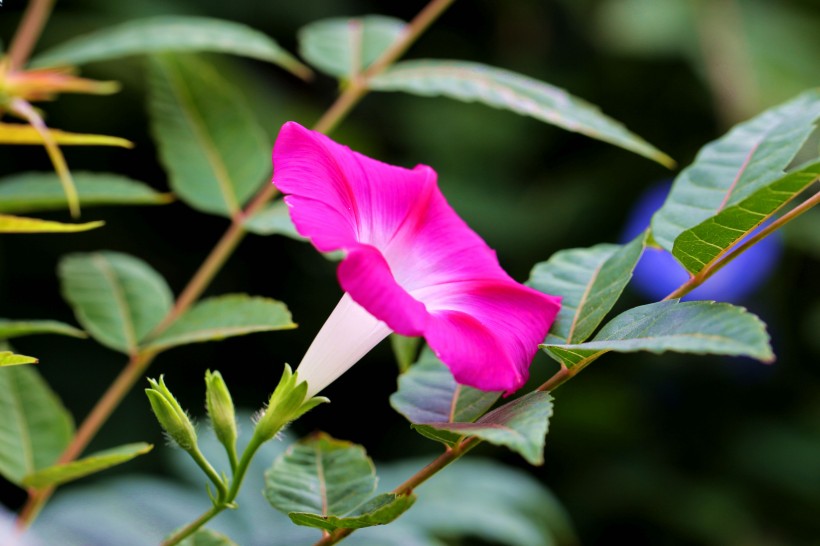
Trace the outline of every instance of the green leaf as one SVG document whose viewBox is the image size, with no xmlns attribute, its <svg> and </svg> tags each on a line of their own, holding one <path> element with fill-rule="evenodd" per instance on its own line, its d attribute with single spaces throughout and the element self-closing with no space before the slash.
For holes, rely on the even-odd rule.
<svg viewBox="0 0 820 546">
<path fill-rule="evenodd" d="M 375 490 L 376 480 L 375 468 L 363 447 L 344 441 L 336 440 L 325 434 L 321 433 L 310 436 L 290 447 L 283 455 L 276 459 L 271 467 L 265 474 L 265 496 L 274 508 L 283 512 L 305 512 L 326 515 L 345 516 L 365 502 Z"/>
<path fill-rule="evenodd" d="M 418 337 L 412 337 L 404 336 L 394 333 L 389 336 L 392 349 L 398 365 L 400 373 L 406 372 L 416 359 L 419 347 L 422 342 L 422 338 Z"/>
<path fill-rule="evenodd" d="M 694 227 L 681 233 L 675 240 L 672 253 L 691 273 L 696 274 L 722 257 L 733 245 L 752 232 L 798 194 L 820 178 L 820 161 L 792 172 L 757 191 L 736 205 L 725 208 L 715 215 Z"/>
<path fill-rule="evenodd" d="M 0 319 L 0 339 L 9 339 L 28 335 L 43 334 L 57 334 L 80 338 L 84 338 L 88 336 L 82 331 L 72 326 L 58 321 L 50 320 L 20 320 Z"/>
<path fill-rule="evenodd" d="M 735 127 L 719 139 L 703 147 L 692 164 L 679 174 L 664 204 L 653 217 L 651 225 L 653 238 L 667 251 L 672 252 L 675 239 L 685 231 L 695 227 L 729 207 L 736 206 L 757 192 L 782 178 L 786 169 L 814 129 L 816 120 L 820 115 L 820 90 L 812 90 Z"/>
<path fill-rule="evenodd" d="M 548 294 L 559 294 L 562 298 L 561 308 L 545 343 L 576 343 L 585 341 L 594 331 L 617 301 L 629 281 L 646 244 L 646 233 L 642 234 L 626 245 L 601 244 L 590 248 L 569 249 L 557 252 L 548 261 L 537 264 L 532 271 L 527 284 L 535 289 Z"/>
<path fill-rule="evenodd" d="M 165 350 L 172 347 L 193 343 L 211 341 L 258 332 L 291 329 L 296 327 L 285 304 L 276 300 L 262 297 L 253 297 L 243 294 L 232 294 L 207 299 L 198 303 L 182 316 L 158 337 L 147 340 L 145 348 L 155 351 Z"/>
<path fill-rule="evenodd" d="M 426 429 L 449 432 L 462 437 L 474 436 L 491 443 L 507 447 L 520 454 L 533 465 L 543 465 L 543 452 L 548 425 L 553 411 L 552 397 L 546 392 L 534 391 L 495 409 L 473 423 L 442 423 L 418 425 L 413 426 L 421 432 Z"/>
<path fill-rule="evenodd" d="M 317 21 L 302 28 L 298 34 L 300 55 L 315 67 L 329 75 L 344 78 L 357 74 L 365 70 L 387 50 L 404 32 L 407 23 L 398 19 L 381 16 L 372 15 L 359 18 L 336 18 Z"/>
<path fill-rule="evenodd" d="M 443 424 L 474 421 L 486 412 L 500 397 L 501 392 L 486 392 L 467 386 L 457 384 L 448 368 L 426 346 L 417 363 L 398 378 L 399 389 L 390 398 L 390 405 L 414 424 Z M 439 429 L 417 428 L 419 432 L 435 440 L 452 446 L 460 436 L 433 431 Z"/>
<path fill-rule="evenodd" d="M 51 486 L 60 485 L 101 471 L 126 462 L 140 455 L 146 454 L 153 449 L 153 445 L 145 443 L 132 443 L 99 452 L 69 463 L 50 466 L 29 474 L 23 478 L 22 483 L 25 487 L 40 489 Z"/>
<path fill-rule="evenodd" d="M 0 369 L 0 462 L 0 474 L 11 482 L 20 485 L 24 476 L 53 464 L 70 442 L 74 429 L 72 418 L 55 394 L 42 378 L 34 366 L 14 366 Z"/>
<path fill-rule="evenodd" d="M 196 533 L 179 543 L 179 546 L 237 546 L 235 542 L 234 542 L 224 535 L 208 529 L 199 529 Z"/>
<path fill-rule="evenodd" d="M 674 160 L 625 128 L 622 124 L 605 115 L 595 106 L 551 85 L 520 74 L 482 64 L 462 61 L 436 60 L 414 60 L 397 63 L 369 81 L 369 88 L 380 91 L 401 91 L 423 96 L 444 96 L 466 102 L 479 102 L 488 106 L 511 111 L 523 115 L 624 148 L 669 167 L 675 166 Z"/>
<path fill-rule="evenodd" d="M 569 368 L 585 365 L 605 352 L 629 352 L 646 351 L 657 353 L 669 351 L 700 354 L 713 354 L 751 357 L 768 363 L 774 359 L 765 325 L 760 319 L 743 308 L 724 303 L 697 301 L 684 302 L 669 300 L 637 307 L 620 314 L 602 328 L 592 341 L 586 343 L 565 345 L 545 344 L 541 346 L 550 356 Z"/>
<path fill-rule="evenodd" d="M 129 255 L 115 252 L 104 251 L 86 254 L 74 254 L 64 257 L 59 264 L 59 273 L 64 298 L 71 304 L 80 323 L 96 340 L 110 348 L 134 355 L 141 340 L 151 332 L 171 309 L 173 298 L 171 292 L 164 279 L 145 262 Z"/>
<path fill-rule="evenodd" d="M 323 516 L 316 514 L 301 512 L 292 512 L 288 514 L 294 524 L 317 528 L 329 531 L 333 531 L 340 528 L 356 529 L 386 524 L 392 522 L 411 507 L 416 499 L 415 495 L 398 495 L 391 493 L 385 493 L 375 497 L 345 517 L 331 516 Z"/>
<path fill-rule="evenodd" d="M 28 364 L 35 364 L 39 362 L 37 358 L 16 354 L 10 351 L 0 351 L 0 367 L 21 365 Z"/>
<path fill-rule="evenodd" d="M 169 173 L 171 186 L 177 195 L 189 205 L 201 211 L 230 217 L 238 213 L 243 205 L 270 177 L 270 141 L 241 94 L 210 65 L 195 57 L 165 55 L 150 58 L 149 71 L 150 98 L 149 103 L 153 134 L 158 146 L 161 159 Z"/>
<path fill-rule="evenodd" d="M 32 218 L 22 217 L 0 214 L 0 233 L 56 233 L 79 232 L 91 230 L 103 226 L 104 222 L 98 221 L 79 224 L 71 224 Z"/>
<path fill-rule="evenodd" d="M 287 206 L 283 200 L 277 200 L 245 220 L 244 227 L 251 232 L 260 235 L 283 235 L 299 241 L 306 241 L 307 239 L 298 233 L 290 217 Z"/>
<path fill-rule="evenodd" d="M 280 66 L 303 78 L 310 77 L 310 70 L 265 34 L 240 23 L 206 17 L 184 16 L 162 16 L 131 21 L 78 37 L 38 55 L 33 61 L 34 66 L 78 65 L 90 62 L 112 60 L 133 55 L 163 52 L 190 52 L 194 51 L 227 53 L 266 61 Z"/>
<path fill-rule="evenodd" d="M 108 205 L 156 205 L 170 203 L 173 199 L 173 195 L 158 193 L 143 183 L 116 174 L 108 173 L 74 172 L 72 174 L 82 207 Z M 58 176 L 52 173 L 29 172 L 6 177 L 0 180 L 0 212 L 13 213 L 26 213 L 38 211 L 65 209 L 68 205 Z"/>
</svg>

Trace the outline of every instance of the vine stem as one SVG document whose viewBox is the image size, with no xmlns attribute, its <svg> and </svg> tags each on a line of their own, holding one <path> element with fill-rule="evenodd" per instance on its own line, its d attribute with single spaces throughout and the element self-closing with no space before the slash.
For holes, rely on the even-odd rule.
<svg viewBox="0 0 820 546">
<path fill-rule="evenodd" d="M 172 309 L 152 333 L 154 337 L 164 331 L 196 302 L 245 236 L 244 221 L 258 211 L 279 193 L 273 184 L 266 184 L 244 210 L 232 217 L 230 226 L 183 290 Z M 314 130 L 327 133 L 337 126 L 368 91 L 366 81 L 385 69 L 404 53 L 417 39 L 455 0 L 432 0 L 408 25 L 400 38 L 362 74 L 354 79 L 353 84 L 348 86 L 315 125 Z M 155 352 L 136 352 L 83 422 L 58 462 L 65 463 L 75 460 L 87 446 L 134 385 L 142 376 L 156 356 Z M 17 519 L 18 528 L 26 528 L 32 523 L 54 491 L 54 486 L 36 490 L 30 489 L 28 498 Z M 33 0 L 33 3 L 47 5 L 46 16 L 55 0 Z M 42 22 L 38 28 L 44 24 L 44 15 L 40 15 Z M 28 58 L 26 53 L 19 58 Z M 39 32 L 33 35 L 34 40 Z"/>
<path fill-rule="evenodd" d="M 31 0 L 27 7 L 22 20 L 13 38 L 8 51 L 9 71 L 16 71 L 24 67 L 52 11 L 55 0 Z"/>
</svg>

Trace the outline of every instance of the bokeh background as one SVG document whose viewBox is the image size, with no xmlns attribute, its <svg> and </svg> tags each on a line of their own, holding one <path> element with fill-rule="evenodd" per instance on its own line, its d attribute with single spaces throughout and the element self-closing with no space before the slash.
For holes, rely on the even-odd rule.
<svg viewBox="0 0 820 546">
<path fill-rule="evenodd" d="M 731 297 L 767 321 L 778 361 L 770 366 L 747 360 L 690 356 L 607 355 L 556 393 L 556 407 L 547 442 L 545 466 L 534 468 L 501 448 L 483 447 L 473 453 L 519 468 L 550 489 L 569 514 L 581 544 L 684 545 L 820 545 L 820 218 L 815 210 L 799 220 L 758 261 L 736 273 L 742 280 L 766 269 L 757 286 Z M 552 83 L 595 104 L 686 166 L 700 147 L 735 123 L 820 83 L 820 6 L 816 0 L 513 0 L 502 2 L 460 0 L 409 51 L 407 58 L 467 59 L 513 70 Z M 502 265 L 518 280 L 525 281 L 531 267 L 559 249 L 622 241 L 629 222 L 643 194 L 676 174 L 631 153 L 514 114 L 445 99 L 388 94 L 369 95 L 332 136 L 369 155 L 400 165 L 432 164 L 451 204 L 498 252 Z M 306 244 L 285 238 L 250 235 L 207 293 L 249 292 L 287 302 L 300 329 L 175 349 L 158 357 L 149 373 L 164 373 L 171 388 L 195 415 L 204 413 L 202 377 L 206 368 L 221 370 L 239 405 L 255 410 L 267 399 L 285 361 L 295 365 L 340 296 L 333 265 Z M 163 207 L 87 209 L 83 218 L 106 220 L 106 228 L 76 235 L 4 236 L 0 241 L 0 315 L 11 318 L 50 318 L 76 322 L 60 295 L 55 269 L 61 255 L 108 248 L 140 256 L 163 274 L 177 293 L 228 225 L 225 219 L 200 214 L 178 202 Z M 45 48 L 82 33 L 138 17 L 162 14 L 196 14 L 241 21 L 266 33 L 294 52 L 298 28 L 320 18 L 378 13 L 409 20 L 424 4 L 418 1 L 310 0 L 275 2 L 196 0 L 60 0 L 39 46 Z M 88 65 L 82 75 L 122 81 L 124 90 L 112 97 L 64 97 L 44 107 L 53 128 L 122 136 L 136 142 L 135 150 L 66 149 L 72 169 L 119 172 L 163 190 L 168 184 L 149 133 L 141 59 Z M 290 429 L 297 436 L 319 429 L 365 445 L 377 462 L 437 454 L 439 446 L 415 434 L 387 402 L 395 387 L 397 369 L 386 342 L 325 392 L 334 403 L 314 411 Z M 207 56 L 241 88 L 273 139 L 284 120 L 313 124 L 334 98 L 337 83 L 321 75 L 308 85 L 267 64 L 215 55 Z M 32 337 L 15 342 L 18 351 L 41 358 L 40 370 L 79 421 L 124 364 L 123 357 L 89 341 Z M 150 473 L 173 480 L 163 455 L 164 442 L 140 388 L 126 399 L 90 450 L 143 439 L 159 445 L 152 454 L 97 478 L 101 482 L 117 473 Z M 50 168 L 42 149 L 0 147 L 0 175 Z M 22 1 L 6 0 L 0 11 L 0 38 L 7 44 L 21 14 Z M 621 309 L 644 302 L 652 274 L 637 277 L 619 305 Z M 541 354 L 532 365 L 533 386 L 552 374 L 556 365 Z M 8 487 L 1 499 L 12 510 L 23 502 L 23 493 Z M 445 544 L 494 544 L 487 537 L 442 538 Z M 42 215 L 67 221 L 67 212 Z M 663 274 L 664 264 L 649 268 Z"/>
</svg>

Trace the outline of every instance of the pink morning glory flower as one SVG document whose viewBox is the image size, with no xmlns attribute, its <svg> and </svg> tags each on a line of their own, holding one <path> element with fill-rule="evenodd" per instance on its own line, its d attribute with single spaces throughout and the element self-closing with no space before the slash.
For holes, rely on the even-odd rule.
<svg viewBox="0 0 820 546">
<path fill-rule="evenodd" d="M 344 257 L 338 268 L 338 278 L 345 294 L 313 342 L 297 370 L 313 395 L 338 377 L 392 331 L 407 336 L 423 336 L 438 358 L 450 368 L 457 382 L 484 390 L 513 392 L 527 381 L 529 364 L 559 310 L 561 300 L 517 283 L 500 267 L 495 252 L 459 218 L 439 191 L 435 170 L 422 164 L 410 170 L 373 160 L 291 121 L 282 126 L 273 151 L 274 183 L 283 193 L 296 229 L 321 252 L 343 251 Z"/>
</svg>

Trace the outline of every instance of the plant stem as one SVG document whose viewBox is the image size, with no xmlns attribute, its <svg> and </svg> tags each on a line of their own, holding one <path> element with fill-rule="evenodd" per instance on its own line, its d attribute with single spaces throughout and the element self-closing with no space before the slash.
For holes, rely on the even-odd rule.
<svg viewBox="0 0 820 546">
<path fill-rule="evenodd" d="M 9 72 L 21 69 L 26 63 L 51 13 L 55 0 L 31 0 L 28 5 L 11 43 L 8 51 L 9 67 Z"/>
<path fill-rule="evenodd" d="M 197 531 L 202 526 L 227 508 L 227 505 L 222 504 L 213 506 L 196 519 L 177 532 L 171 537 L 161 543 L 161 546 L 174 546 Z"/>
<path fill-rule="evenodd" d="M 733 252 L 717 262 L 713 262 L 692 277 L 677 289 L 665 297 L 664 301 L 684 296 L 702 284 L 709 278 L 734 259 L 761 240 L 787 223 L 793 220 L 820 203 L 820 190 L 814 195 L 766 226 L 753 236 L 748 239 Z"/>
<path fill-rule="evenodd" d="M 196 445 L 188 452 L 188 453 L 196 463 L 217 488 L 218 494 L 218 499 L 220 503 L 227 502 L 228 496 L 228 490 L 225 483 L 210 463 L 204 456 Z"/>
</svg>

